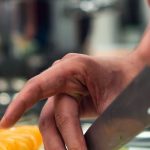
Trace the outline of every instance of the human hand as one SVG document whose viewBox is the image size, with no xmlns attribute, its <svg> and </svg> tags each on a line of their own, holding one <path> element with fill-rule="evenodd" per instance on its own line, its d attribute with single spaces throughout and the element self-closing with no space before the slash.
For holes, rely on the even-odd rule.
<svg viewBox="0 0 150 150">
<path fill-rule="evenodd" d="M 135 57 L 130 56 L 125 58 L 104 58 L 92 57 L 84 55 L 76 54 L 68 54 L 63 58 L 55 63 L 48 69 L 32 79 L 28 81 L 25 86 L 19 94 L 12 102 L 8 108 L 0 124 L 1 127 L 10 127 L 22 116 L 24 112 L 32 106 L 39 100 L 45 98 L 49 98 L 42 111 L 40 118 L 39 125 L 43 138 L 44 145 L 46 150 L 56 149 L 59 150 L 64 150 L 66 145 L 69 150 L 87 150 L 83 134 L 80 125 L 80 117 L 95 117 L 102 114 L 103 112 L 110 104 L 114 99 L 136 75 L 143 67 L 143 65 L 139 64 Z"/>
</svg>

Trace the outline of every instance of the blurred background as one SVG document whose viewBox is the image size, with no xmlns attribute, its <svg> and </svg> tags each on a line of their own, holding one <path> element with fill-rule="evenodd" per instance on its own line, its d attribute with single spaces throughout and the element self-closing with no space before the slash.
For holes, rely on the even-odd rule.
<svg viewBox="0 0 150 150">
<path fill-rule="evenodd" d="M 82 53 L 99 56 L 105 55 L 125 55 L 134 49 L 140 39 L 149 20 L 149 10 L 145 0 L 141 0 L 0 0 L 0 115 L 1 117 L 13 97 L 20 91 L 27 80 L 36 75 L 51 65 L 56 60 L 70 52 Z M 41 101 L 28 112 L 22 120 L 32 123 L 39 114 L 45 101 Z M 91 123 L 87 124 L 83 124 L 85 130 Z M 149 134 L 145 131 L 147 136 Z M 34 117 L 28 117 L 32 115 Z"/>
</svg>

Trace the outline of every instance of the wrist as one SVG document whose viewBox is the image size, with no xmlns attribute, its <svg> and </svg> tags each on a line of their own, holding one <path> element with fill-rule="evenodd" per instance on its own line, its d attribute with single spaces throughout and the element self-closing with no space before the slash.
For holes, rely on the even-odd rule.
<svg viewBox="0 0 150 150">
<path fill-rule="evenodd" d="M 135 52 L 133 52 L 134 57 L 136 57 L 140 63 L 144 64 L 145 66 L 149 65 L 150 67 L 150 26 L 148 26 L 147 30 L 146 30 L 144 35 L 142 39 Z"/>
<path fill-rule="evenodd" d="M 148 64 L 147 60 L 145 56 L 141 51 L 137 50 L 134 51 L 130 54 L 128 55 L 130 55 L 129 58 L 130 60 L 134 61 L 137 65 L 138 66 L 143 68 Z"/>
<path fill-rule="evenodd" d="M 125 85 L 125 87 L 127 82 L 127 84 L 131 82 L 146 66 L 146 65 L 145 61 L 142 60 L 140 56 L 136 53 L 138 51 L 135 51 L 129 54 L 129 55 L 124 57 L 122 62 L 123 64 L 121 69 L 123 70 L 124 77 L 126 82 Z"/>
</svg>

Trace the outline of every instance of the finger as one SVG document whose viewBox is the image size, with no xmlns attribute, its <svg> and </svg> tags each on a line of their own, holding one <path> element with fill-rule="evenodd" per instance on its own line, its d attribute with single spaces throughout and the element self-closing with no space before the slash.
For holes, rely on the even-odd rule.
<svg viewBox="0 0 150 150">
<path fill-rule="evenodd" d="M 50 98 L 49 98 L 42 110 L 40 117 L 39 124 L 39 126 L 42 136 L 45 149 L 46 150 L 64 150 L 66 149 L 63 141 L 61 138 L 60 134 L 57 128 L 55 123 L 54 112 L 54 98 L 52 97 Z"/>
<path fill-rule="evenodd" d="M 72 97 L 65 95 L 60 95 L 56 97 L 55 98 L 55 117 L 56 123 L 59 130 L 63 138 L 66 145 L 69 150 L 87 150 L 84 138 L 80 124 L 78 108 L 78 103 Z"/>
<path fill-rule="evenodd" d="M 24 88 L 22 90 L 19 94 L 12 102 L 9 106 L 2 119 L 0 123 L 0 127 L 2 128 L 6 128 L 11 126 L 22 116 L 24 112 L 32 106 L 40 99 L 46 98 L 53 95 L 62 90 L 59 88 L 63 87 L 65 76 L 63 70 L 58 67 L 53 68 L 53 67 L 45 71 L 39 75 L 28 81 Z"/>
<path fill-rule="evenodd" d="M 28 81 L 28 82 L 23 89 L 16 98 L 12 101 L 0 123 L 0 127 L 3 128 L 9 127 L 13 125 L 23 114 L 25 111 L 35 104 L 38 100 L 46 98 L 54 95 L 60 93 L 72 92 L 73 93 L 78 93 L 78 91 L 82 91 L 86 89 L 80 84 L 79 80 L 83 80 L 82 75 L 78 75 L 79 71 L 81 74 L 83 68 L 73 64 L 72 62 L 65 60 L 67 61 L 64 61 L 58 65 L 52 67 L 43 72 L 39 75 Z M 71 66 L 73 65 L 74 67 Z M 79 78 L 81 79 L 76 79 Z"/>
</svg>

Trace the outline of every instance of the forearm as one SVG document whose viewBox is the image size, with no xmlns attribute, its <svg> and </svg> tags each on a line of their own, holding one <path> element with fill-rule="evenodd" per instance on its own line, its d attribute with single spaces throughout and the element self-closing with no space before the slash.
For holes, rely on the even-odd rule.
<svg viewBox="0 0 150 150">
<path fill-rule="evenodd" d="M 134 57 L 136 57 L 139 61 L 141 63 L 145 66 L 149 66 L 150 64 L 150 26 L 148 26 L 141 41 L 136 49 L 133 53 Z"/>
<path fill-rule="evenodd" d="M 129 54 L 126 57 L 122 58 L 126 60 L 122 61 L 122 62 L 127 64 L 122 66 L 127 67 L 128 68 L 124 69 L 122 69 L 128 72 L 128 74 L 124 73 L 126 74 L 128 79 L 126 79 L 128 80 L 126 81 L 131 80 L 138 74 L 147 66 L 150 66 L 150 27 L 149 25 L 145 32 L 143 36 L 143 37 L 138 45 L 134 51 Z"/>
<path fill-rule="evenodd" d="M 119 67 L 122 73 L 121 78 L 122 84 L 120 85 L 115 86 L 120 88 L 117 88 L 118 92 L 119 90 L 121 91 L 139 74 L 146 66 L 150 66 L 150 25 L 146 30 L 142 39 L 135 50 L 126 56 L 120 59 L 118 59 L 118 63 L 115 63 L 115 65 L 117 65 L 118 69 Z M 114 93 L 114 99 L 117 95 L 117 94 L 115 95 Z M 123 59 L 123 61 L 120 60 Z"/>
</svg>

